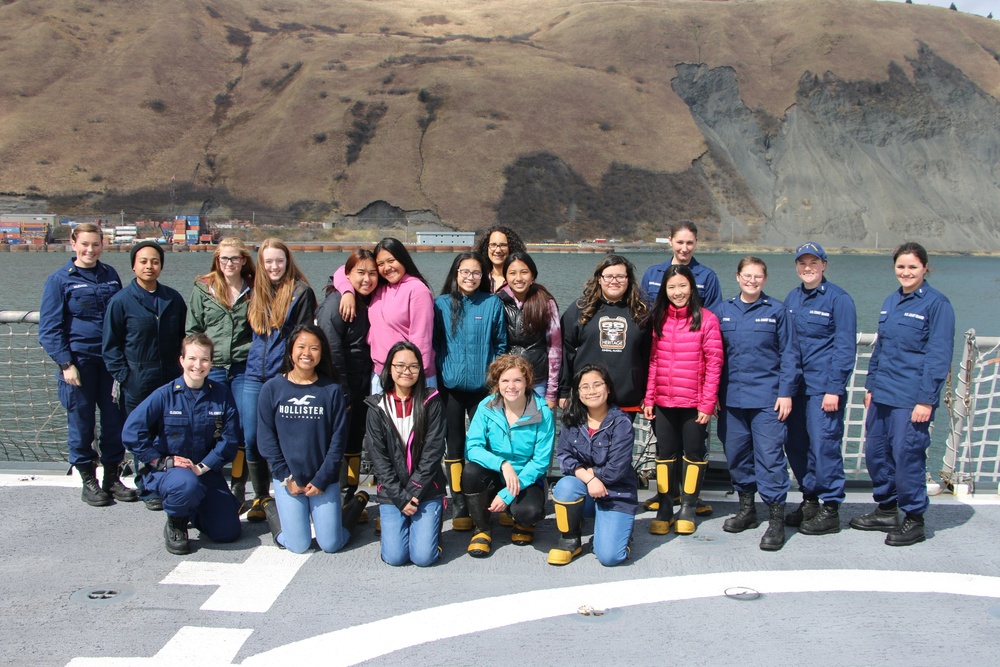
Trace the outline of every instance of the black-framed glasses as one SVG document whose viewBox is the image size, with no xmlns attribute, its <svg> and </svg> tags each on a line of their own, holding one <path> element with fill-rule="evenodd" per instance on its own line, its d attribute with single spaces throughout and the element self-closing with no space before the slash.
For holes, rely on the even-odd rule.
<svg viewBox="0 0 1000 667">
<path fill-rule="evenodd" d="M 402 363 L 392 363 L 391 366 L 394 371 L 399 374 L 408 373 L 414 374 L 419 373 L 421 367 L 419 363 L 406 364 Z"/>
<path fill-rule="evenodd" d="M 219 264 L 235 264 L 243 262 L 243 256 L 241 255 L 233 257 L 219 256 Z"/>
<path fill-rule="evenodd" d="M 503 249 L 507 249 L 510 245 L 507 243 L 494 243 L 492 242 L 488 244 L 488 249 L 492 250 Z"/>
</svg>

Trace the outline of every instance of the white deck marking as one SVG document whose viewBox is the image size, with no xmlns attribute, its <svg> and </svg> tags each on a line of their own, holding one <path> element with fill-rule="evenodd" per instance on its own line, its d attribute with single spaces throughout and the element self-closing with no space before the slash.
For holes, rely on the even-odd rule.
<svg viewBox="0 0 1000 667">
<path fill-rule="evenodd" d="M 849 570 L 804 570 L 793 571 L 734 572 L 655 578 L 534 591 L 452 604 L 417 611 L 300 640 L 251 657 L 243 662 L 243 666 L 307 663 L 322 655 L 330 664 L 350 665 L 414 646 L 439 640 L 552 617 L 576 614 L 579 605 L 588 604 L 598 608 L 611 609 L 643 604 L 715 597 L 725 600 L 723 591 L 734 586 L 750 587 L 763 594 L 829 592 L 933 593 L 1000 598 L 1000 578 L 952 573 Z"/>
<path fill-rule="evenodd" d="M 219 586 L 218 590 L 206 600 L 200 609 L 208 611 L 247 612 L 266 613 L 308 558 L 309 554 L 297 554 L 272 546 L 261 546 L 254 549 L 245 562 L 237 564 L 183 561 L 159 583 L 180 585 Z"/>
<path fill-rule="evenodd" d="M 67 667 L 175 667 L 179 664 L 197 665 L 201 667 L 227 666 L 232 665 L 234 657 L 253 630 L 186 626 L 181 628 L 157 654 L 151 657 L 104 658 L 106 657 L 76 658 L 67 663 Z"/>
</svg>

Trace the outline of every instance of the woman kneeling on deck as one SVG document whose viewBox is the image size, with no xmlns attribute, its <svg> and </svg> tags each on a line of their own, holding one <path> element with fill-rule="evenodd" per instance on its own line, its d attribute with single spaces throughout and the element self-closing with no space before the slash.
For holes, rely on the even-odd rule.
<svg viewBox="0 0 1000 667">
<path fill-rule="evenodd" d="M 636 475 L 631 464 L 635 436 L 631 419 L 617 406 L 614 387 L 607 369 L 603 365 L 585 364 L 571 380 L 570 397 L 562 418 L 564 426 L 560 434 L 557 455 L 564 477 L 558 481 L 553 490 L 556 521 L 561 537 L 557 547 L 549 551 L 548 562 L 553 565 L 565 565 L 582 552 L 581 529 L 584 516 L 595 516 L 593 544 L 595 554 L 603 566 L 614 566 L 627 559 L 635 514 L 638 508 Z"/>
<path fill-rule="evenodd" d="M 551 456 L 554 437 L 554 418 L 544 399 L 532 391 L 532 366 L 522 357 L 506 353 L 490 364 L 487 374 L 488 384 L 493 393 L 481 402 L 470 425 L 466 440 L 466 456 L 468 463 L 463 470 L 462 485 L 476 529 L 468 548 L 469 555 L 482 558 L 490 555 L 492 536 L 490 513 L 509 509 L 514 521 L 511 538 L 514 544 L 522 546 L 532 543 L 536 523 L 545 516 L 545 477 Z"/>
<path fill-rule="evenodd" d="M 399 342 L 390 347 L 380 378 L 384 393 L 366 398 L 368 407 L 365 443 L 378 485 L 379 514 L 381 523 L 381 559 L 389 565 L 398 566 L 411 562 L 420 567 L 432 565 L 440 556 L 439 538 L 442 524 L 443 497 L 446 491 L 446 481 L 442 466 L 445 449 L 445 418 L 441 398 L 436 390 L 427 388 L 420 349 L 411 342 Z"/>
</svg>

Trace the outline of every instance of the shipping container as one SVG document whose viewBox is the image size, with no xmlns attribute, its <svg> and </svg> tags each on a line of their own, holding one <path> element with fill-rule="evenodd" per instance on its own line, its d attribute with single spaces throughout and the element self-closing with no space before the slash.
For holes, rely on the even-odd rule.
<svg viewBox="0 0 1000 667">
<path fill-rule="evenodd" d="M 204 234 L 199 237 L 200 242 L 203 243 L 211 243 L 212 239 L 212 235 L 210 234 Z"/>
</svg>

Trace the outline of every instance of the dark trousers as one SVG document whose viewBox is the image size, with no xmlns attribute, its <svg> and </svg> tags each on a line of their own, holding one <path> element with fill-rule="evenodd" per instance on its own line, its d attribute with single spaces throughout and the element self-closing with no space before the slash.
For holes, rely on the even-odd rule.
<svg viewBox="0 0 1000 667">
<path fill-rule="evenodd" d="M 170 516 L 187 517 L 197 529 L 215 542 L 232 542 L 239 538 L 241 530 L 238 512 L 239 504 L 231 492 L 222 473 L 211 471 L 198 475 L 186 468 L 171 468 L 165 471 L 152 471 L 143 478 L 148 489 L 163 499 L 163 511 Z"/>
<path fill-rule="evenodd" d="M 698 413 L 697 408 L 676 408 L 655 406 L 654 430 L 657 440 L 657 458 L 663 460 L 676 459 L 681 452 L 689 461 L 698 462 L 706 460 L 706 446 L 707 424 L 698 424 L 696 420 Z"/>
<path fill-rule="evenodd" d="M 68 423 L 68 451 L 70 464 L 76 466 L 88 465 L 97 461 L 98 455 L 93 449 L 98 409 L 100 413 L 101 428 L 99 444 L 101 462 L 106 465 L 118 465 L 124 458 L 125 451 L 121 440 L 121 436 L 125 415 L 121 407 L 113 400 L 112 393 L 113 379 L 100 358 L 79 358 L 73 363 L 79 372 L 81 383 L 79 387 L 65 383 L 62 378 L 62 372 L 58 370 L 58 393 L 60 401 L 67 413 Z"/>
<path fill-rule="evenodd" d="M 544 478 L 529 486 L 521 488 L 520 492 L 509 506 L 509 510 L 516 523 L 526 526 L 533 526 L 545 517 L 545 503 L 546 495 Z M 488 469 L 476 463 L 469 461 L 464 468 L 462 478 L 463 491 L 468 495 L 487 493 L 490 503 L 500 489 L 506 487 L 503 478 L 500 472 Z"/>
<path fill-rule="evenodd" d="M 489 393 L 484 387 L 483 389 L 470 392 L 453 389 L 445 389 L 441 392 L 446 402 L 446 418 L 447 430 L 446 453 L 445 458 L 450 460 L 463 459 L 465 455 L 466 423 L 466 416 L 470 421 L 474 415 L 479 404 Z"/>
</svg>

